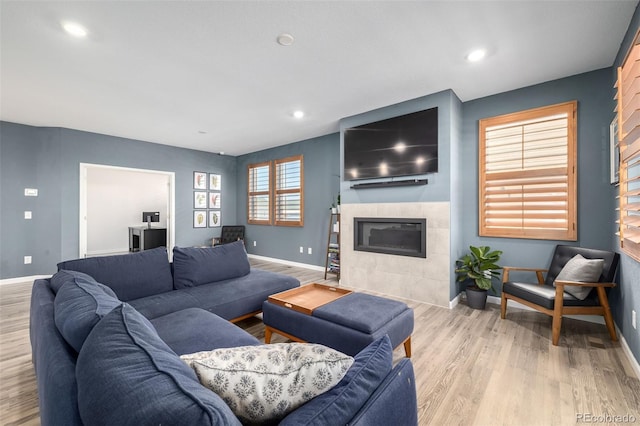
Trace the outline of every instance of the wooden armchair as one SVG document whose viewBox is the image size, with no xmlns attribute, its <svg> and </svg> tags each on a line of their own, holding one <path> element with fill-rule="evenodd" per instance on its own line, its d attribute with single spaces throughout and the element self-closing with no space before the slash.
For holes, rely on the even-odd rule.
<svg viewBox="0 0 640 426">
<path fill-rule="evenodd" d="M 608 301 L 606 289 L 615 286 L 614 280 L 619 261 L 619 254 L 607 251 L 562 245 L 557 245 L 549 269 L 507 267 L 503 267 L 502 293 L 501 300 L 501 318 L 506 319 L 507 300 L 511 299 L 552 317 L 552 344 L 558 346 L 562 319 L 563 315 L 603 315 L 612 340 L 617 341 L 615 328 Z M 602 273 L 596 282 L 571 281 L 557 278 L 567 263 L 579 254 L 586 259 L 603 259 Z M 535 272 L 537 279 L 535 284 L 511 281 L 510 276 L 511 271 L 522 271 Z M 579 288 L 592 287 L 591 291 L 582 299 L 574 296 Z"/>
</svg>

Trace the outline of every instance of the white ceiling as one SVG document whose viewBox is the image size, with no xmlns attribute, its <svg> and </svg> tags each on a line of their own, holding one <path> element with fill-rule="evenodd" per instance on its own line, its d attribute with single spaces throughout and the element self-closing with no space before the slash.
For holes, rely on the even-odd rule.
<svg viewBox="0 0 640 426">
<path fill-rule="evenodd" d="M 450 88 L 464 101 L 612 65 L 638 0 L 574 1 L 85 1 L 0 1 L 1 26 L 0 120 L 32 125 L 64 127 L 213 152 L 238 155 L 338 131 L 339 119 Z M 74 39 L 61 30 L 61 20 L 75 20 L 90 30 L 87 39 Z M 486 47 L 489 56 L 481 63 L 467 63 L 465 55 L 476 47 Z M 286 48 L 275 42 L 281 32 L 291 33 L 296 41 Z M 306 117 L 298 121 L 290 115 L 297 109 L 305 110 Z"/>
</svg>

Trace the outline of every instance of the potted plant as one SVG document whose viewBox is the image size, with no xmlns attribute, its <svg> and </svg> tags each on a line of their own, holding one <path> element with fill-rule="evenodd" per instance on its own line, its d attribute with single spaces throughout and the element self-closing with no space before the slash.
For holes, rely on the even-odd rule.
<svg viewBox="0 0 640 426">
<path fill-rule="evenodd" d="M 458 275 L 456 281 L 461 282 L 471 280 L 474 284 L 468 284 L 465 290 L 468 304 L 471 308 L 478 309 L 484 309 L 486 304 L 487 295 L 487 291 L 491 289 L 495 290 L 492 279 L 500 276 L 499 270 L 502 268 L 497 264 L 503 252 L 498 250 L 493 251 L 487 246 L 470 246 L 470 253 L 465 255 L 456 262 L 458 266 L 455 271 Z"/>
</svg>

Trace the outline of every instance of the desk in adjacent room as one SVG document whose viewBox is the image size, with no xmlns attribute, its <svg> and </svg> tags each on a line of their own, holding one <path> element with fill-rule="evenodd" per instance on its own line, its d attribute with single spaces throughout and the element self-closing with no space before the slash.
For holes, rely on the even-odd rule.
<svg viewBox="0 0 640 426">
<path fill-rule="evenodd" d="M 132 252 L 142 251 L 158 247 L 166 246 L 166 237 L 167 239 L 166 228 L 159 228 L 144 226 L 137 226 L 135 227 L 129 227 L 129 251 Z"/>
</svg>

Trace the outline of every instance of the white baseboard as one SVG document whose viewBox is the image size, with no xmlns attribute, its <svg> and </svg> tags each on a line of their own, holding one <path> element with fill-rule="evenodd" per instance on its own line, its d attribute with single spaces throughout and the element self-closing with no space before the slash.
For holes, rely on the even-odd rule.
<svg viewBox="0 0 640 426">
<path fill-rule="evenodd" d="M 0 279 L 0 285 L 14 284 L 19 283 L 25 282 L 29 282 L 31 283 L 37 279 L 51 278 L 51 275 L 31 275 L 33 276 L 18 277 L 6 279 Z"/>
<path fill-rule="evenodd" d="M 624 352 L 628 359 L 638 379 L 640 379 L 640 365 L 637 359 L 635 359 L 634 355 L 627 343 L 623 335 L 620 331 L 616 325 L 616 330 L 622 347 Z"/>
<path fill-rule="evenodd" d="M 248 254 L 248 258 L 253 258 L 258 260 L 262 260 L 286 265 L 291 266 L 298 267 L 324 272 L 325 268 L 321 266 L 313 265 L 297 262 L 290 261 L 276 258 L 272 258 L 253 254 Z"/>
<path fill-rule="evenodd" d="M 459 293 L 453 300 L 449 301 L 449 309 L 452 309 L 460 303 L 462 293 Z"/>
</svg>

